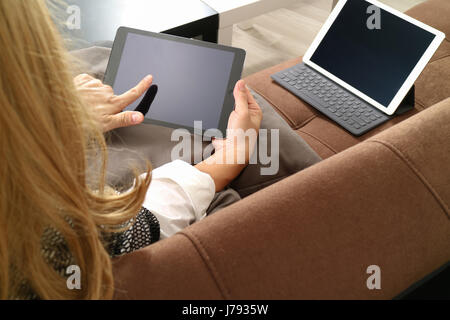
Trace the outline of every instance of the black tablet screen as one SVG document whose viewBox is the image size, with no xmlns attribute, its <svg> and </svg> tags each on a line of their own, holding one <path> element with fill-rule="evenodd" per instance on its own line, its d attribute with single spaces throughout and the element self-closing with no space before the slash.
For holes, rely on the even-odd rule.
<svg viewBox="0 0 450 320">
<path fill-rule="evenodd" d="M 389 105 L 434 39 L 435 35 L 389 12 L 378 8 L 378 18 L 376 8 L 371 3 L 360 0 L 348 0 L 341 12 L 313 55 L 310 60 L 376 101 L 385 106 Z"/>
<path fill-rule="evenodd" d="M 133 87 L 148 74 L 155 76 L 153 82 L 157 87 L 156 96 L 148 112 L 145 117 L 154 120 L 177 124 L 188 127 L 194 127 L 194 121 L 202 121 L 203 129 L 217 128 L 220 120 L 223 105 L 228 88 L 228 84 L 235 54 L 231 52 L 210 48 L 196 46 L 190 44 L 156 38 L 133 33 L 129 33 L 126 40 L 116 78 L 113 87 L 115 94 L 121 94 Z M 125 110 L 136 110 L 143 97 L 130 106 Z"/>
</svg>

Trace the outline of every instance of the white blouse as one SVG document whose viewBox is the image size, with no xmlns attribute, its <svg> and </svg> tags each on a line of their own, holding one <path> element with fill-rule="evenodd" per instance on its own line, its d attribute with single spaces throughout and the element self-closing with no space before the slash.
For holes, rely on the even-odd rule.
<svg viewBox="0 0 450 320">
<path fill-rule="evenodd" d="M 143 206 L 156 216 L 160 224 L 161 240 L 171 236 L 192 224 L 201 220 L 206 217 L 206 212 L 212 201 L 215 195 L 215 184 L 210 175 L 204 173 L 187 163 L 180 160 L 176 160 L 152 171 L 152 179 Z"/>
</svg>

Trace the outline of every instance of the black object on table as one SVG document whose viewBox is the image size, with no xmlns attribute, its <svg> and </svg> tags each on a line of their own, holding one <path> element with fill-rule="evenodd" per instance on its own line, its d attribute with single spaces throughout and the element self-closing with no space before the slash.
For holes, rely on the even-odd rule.
<svg viewBox="0 0 450 320">
<path fill-rule="evenodd" d="M 217 43 L 218 39 L 219 17 L 217 12 L 200 0 L 71 0 L 67 0 L 66 5 L 60 8 L 54 18 L 58 20 L 59 27 L 64 37 L 70 40 L 69 49 L 78 49 L 103 42 L 113 41 L 118 27 L 123 26 L 155 32 L 159 32 L 189 38 L 197 38 L 201 40 Z"/>
</svg>

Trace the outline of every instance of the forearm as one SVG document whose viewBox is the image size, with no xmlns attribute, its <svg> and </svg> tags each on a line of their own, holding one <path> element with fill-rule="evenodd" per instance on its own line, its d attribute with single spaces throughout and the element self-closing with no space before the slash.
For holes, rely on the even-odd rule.
<svg viewBox="0 0 450 320">
<path fill-rule="evenodd" d="M 247 166 L 248 162 L 248 157 L 245 157 L 245 159 L 238 159 L 238 153 L 235 148 L 226 148 L 216 151 L 216 153 L 209 158 L 195 166 L 198 170 L 204 173 L 209 174 L 214 181 L 215 182 L 216 192 L 220 192 L 227 186 L 236 178 L 239 176 L 243 169 Z"/>
</svg>

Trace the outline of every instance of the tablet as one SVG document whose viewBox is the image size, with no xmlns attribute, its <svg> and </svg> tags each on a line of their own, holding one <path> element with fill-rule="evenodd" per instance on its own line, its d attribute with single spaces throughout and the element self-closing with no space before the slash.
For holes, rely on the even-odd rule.
<svg viewBox="0 0 450 320">
<path fill-rule="evenodd" d="M 139 111 L 144 113 L 146 123 L 154 124 L 174 128 L 184 128 L 194 133 L 195 122 L 201 121 L 203 132 L 209 129 L 218 129 L 225 135 L 229 116 L 234 109 L 235 103 L 233 93 L 235 84 L 241 78 L 245 56 L 244 50 L 191 39 L 133 29 L 124 27 L 120 27 L 117 32 L 103 83 L 110 85 L 117 96 L 134 87 L 147 75 L 153 75 L 153 86 L 138 100 L 123 111 Z"/>
<path fill-rule="evenodd" d="M 392 115 L 396 110 L 445 37 L 443 33 L 379 2 L 374 0 L 340 0 L 303 58 L 304 63 L 318 71 L 388 115 Z"/>
</svg>

